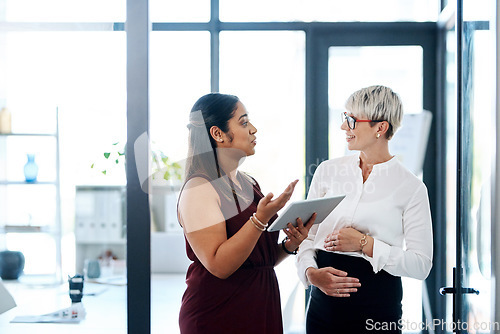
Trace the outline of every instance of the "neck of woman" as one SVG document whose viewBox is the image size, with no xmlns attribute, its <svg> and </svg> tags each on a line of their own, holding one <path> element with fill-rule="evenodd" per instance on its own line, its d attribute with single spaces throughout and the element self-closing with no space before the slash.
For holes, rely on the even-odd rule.
<svg viewBox="0 0 500 334">
<path fill-rule="evenodd" d="M 379 145 L 370 149 L 361 151 L 359 156 L 360 158 L 360 165 L 372 166 L 378 164 L 386 162 L 392 159 L 393 155 L 390 154 L 388 146 L 388 142 L 384 143 L 384 145 Z"/>
<path fill-rule="evenodd" d="M 388 146 L 386 148 L 374 151 L 360 151 L 360 160 L 359 167 L 361 168 L 363 177 L 363 182 L 365 182 L 369 176 L 372 170 L 374 165 L 386 162 L 394 157 L 389 153 Z"/>
<path fill-rule="evenodd" d="M 233 182 L 236 182 L 236 178 L 241 160 L 241 158 L 234 155 L 233 152 L 228 152 L 227 149 L 217 149 L 217 156 L 219 167 Z"/>
</svg>

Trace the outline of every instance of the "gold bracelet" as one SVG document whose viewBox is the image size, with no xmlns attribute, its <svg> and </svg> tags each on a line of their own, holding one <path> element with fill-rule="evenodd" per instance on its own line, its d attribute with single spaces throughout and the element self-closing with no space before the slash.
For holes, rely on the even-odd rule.
<svg viewBox="0 0 500 334">
<path fill-rule="evenodd" d="M 360 241 L 361 251 L 362 251 L 364 246 L 368 243 L 367 238 L 367 236 L 366 235 L 362 235 L 364 236 L 360 239 L 359 243 Z"/>
<path fill-rule="evenodd" d="M 263 232 L 267 229 L 264 227 L 262 227 L 257 224 L 253 219 L 253 215 L 252 217 L 251 215 L 249 219 L 253 224 L 259 231 Z"/>
</svg>

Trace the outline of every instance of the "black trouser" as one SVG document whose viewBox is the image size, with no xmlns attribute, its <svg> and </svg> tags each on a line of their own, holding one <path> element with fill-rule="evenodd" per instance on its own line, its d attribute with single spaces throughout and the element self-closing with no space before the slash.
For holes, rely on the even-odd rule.
<svg viewBox="0 0 500 334">
<path fill-rule="evenodd" d="M 322 251 L 317 252 L 317 263 L 319 268 L 330 267 L 347 272 L 349 277 L 354 277 L 360 280 L 361 285 L 356 293 L 351 293 L 349 297 L 333 297 L 325 295 L 321 290 L 313 286 L 307 310 L 306 327 L 306 334 L 320 334 L 335 333 L 344 334 L 367 333 L 401 333 L 400 326 L 400 321 L 402 314 L 401 302 L 402 298 L 402 286 L 400 277 L 393 276 L 382 270 L 374 274 L 371 264 L 363 258 Z"/>
</svg>

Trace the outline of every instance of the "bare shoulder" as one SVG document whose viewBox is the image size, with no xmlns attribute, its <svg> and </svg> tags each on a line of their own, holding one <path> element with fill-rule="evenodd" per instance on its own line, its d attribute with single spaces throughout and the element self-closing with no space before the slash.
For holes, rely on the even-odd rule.
<svg viewBox="0 0 500 334">
<path fill-rule="evenodd" d="M 179 201 L 179 205 L 186 204 L 190 205 L 195 204 L 200 200 L 207 201 L 215 200 L 219 203 L 219 196 L 217 192 L 211 182 L 206 179 L 202 177 L 196 177 L 189 180 L 184 187 L 184 188 L 180 195 Z"/>
<path fill-rule="evenodd" d="M 218 194 L 211 182 L 204 178 L 200 177 L 195 177 L 188 181 L 180 195 L 179 200 L 178 215 L 182 226 L 191 230 L 190 225 L 196 224 L 196 229 L 200 229 L 200 218 L 208 225 L 212 225 L 214 223 L 207 220 L 207 213 L 211 213 L 212 216 L 216 218 L 219 223 L 220 219 L 219 216 L 222 215 L 220 211 L 220 199 Z"/>
</svg>

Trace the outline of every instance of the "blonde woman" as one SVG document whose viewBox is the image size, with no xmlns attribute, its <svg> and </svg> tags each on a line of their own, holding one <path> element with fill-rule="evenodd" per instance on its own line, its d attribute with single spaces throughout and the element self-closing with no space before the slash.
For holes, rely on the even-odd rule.
<svg viewBox="0 0 500 334">
<path fill-rule="evenodd" d="M 355 92 L 348 99 L 341 129 L 345 131 L 348 150 L 359 150 L 359 154 L 326 161 L 319 165 L 314 174 L 308 197 L 313 198 L 345 194 L 346 198 L 340 204 L 321 224 L 313 226 L 306 240 L 302 243 L 297 260 L 298 273 L 305 286 L 313 285 L 308 307 L 306 325 L 308 334 L 325 333 L 373 333 L 376 329 L 385 328 L 384 333 L 401 333 L 400 321 L 402 314 L 402 292 L 401 275 L 422 280 L 426 278 L 432 266 L 433 243 L 431 217 L 426 186 L 399 162 L 389 151 L 389 142 L 400 125 L 403 117 L 402 105 L 399 96 L 388 87 L 380 86 L 371 86 Z M 344 285 L 345 276 L 359 279 L 359 285 L 355 288 Z"/>
</svg>

